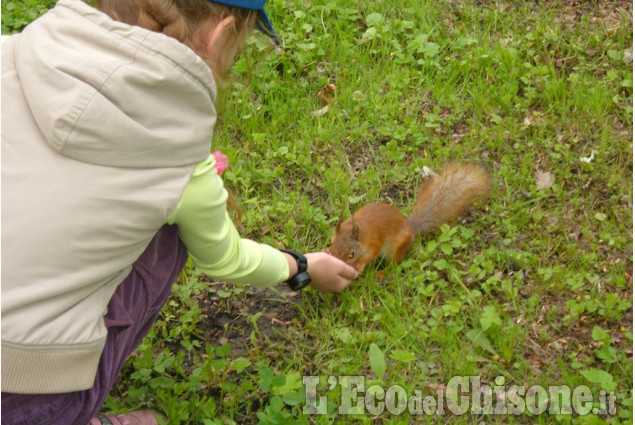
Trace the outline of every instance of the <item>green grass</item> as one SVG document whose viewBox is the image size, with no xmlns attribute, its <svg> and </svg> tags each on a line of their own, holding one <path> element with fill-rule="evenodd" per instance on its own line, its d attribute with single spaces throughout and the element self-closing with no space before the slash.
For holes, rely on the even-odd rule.
<svg viewBox="0 0 635 425">
<path fill-rule="evenodd" d="M 310 290 L 297 297 L 275 292 L 264 296 L 248 287 L 207 283 L 188 268 L 153 331 L 128 364 L 106 407 L 117 411 L 149 406 L 164 412 L 173 424 L 282 423 L 515 423 L 632 424 L 632 9 L 628 2 L 425 1 L 421 0 L 363 2 L 274 0 L 267 7 L 283 44 L 277 51 L 261 36 L 252 37 L 224 89 L 213 147 L 228 154 L 232 163 L 224 178 L 247 212 L 246 237 L 307 252 L 325 248 L 338 219 L 371 201 L 391 202 L 407 213 L 412 202 L 422 165 L 437 169 L 447 161 L 479 161 L 491 173 L 494 189 L 490 198 L 477 204 L 468 217 L 418 241 L 407 260 L 378 280 L 369 269 L 342 294 L 329 298 Z M 364 375 L 367 386 L 400 384 L 411 395 L 416 389 L 432 396 L 455 376 L 477 376 L 489 386 L 501 375 L 505 386 L 588 385 L 596 396 L 602 389 L 616 392 L 617 415 L 476 415 L 408 416 L 339 415 L 341 384 L 328 392 L 327 376 Z M 301 415 L 305 404 L 302 375 L 321 375 L 320 395 L 328 395 L 329 414 L 315 417 Z M 330 82 L 338 87 L 335 99 L 323 117 L 310 114 L 323 107 L 316 94 Z M 220 313 L 234 315 L 214 337 L 209 331 Z M 553 178 L 552 185 L 540 186 L 539 171 Z M 281 325 L 269 315 L 287 308 Z M 7 6 L 3 0 L 3 33 Z"/>
<path fill-rule="evenodd" d="M 1 28 L 2 34 L 9 34 L 16 33 L 22 30 L 24 26 L 44 13 L 57 2 L 54 0 L 28 0 L 19 2 L 15 1 L 2 0 L 1 4 L 2 10 Z"/>
</svg>

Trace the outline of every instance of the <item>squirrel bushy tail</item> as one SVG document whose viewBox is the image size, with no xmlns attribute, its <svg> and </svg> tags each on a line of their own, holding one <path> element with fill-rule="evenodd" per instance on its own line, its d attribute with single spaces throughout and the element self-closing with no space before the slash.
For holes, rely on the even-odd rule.
<svg viewBox="0 0 635 425">
<path fill-rule="evenodd" d="M 437 229 L 442 225 L 451 221 L 463 213 L 471 202 L 478 197 L 485 196 L 489 193 L 491 185 L 487 173 L 479 166 L 472 164 L 449 163 L 445 165 L 438 174 L 430 172 L 427 179 L 422 183 L 417 196 L 417 203 L 407 220 L 416 235 L 424 235 Z"/>
</svg>

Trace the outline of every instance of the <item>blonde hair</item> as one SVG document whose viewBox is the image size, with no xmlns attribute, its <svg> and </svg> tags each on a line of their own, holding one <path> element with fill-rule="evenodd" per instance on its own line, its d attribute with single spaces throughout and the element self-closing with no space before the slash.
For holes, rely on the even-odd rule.
<svg viewBox="0 0 635 425">
<path fill-rule="evenodd" d="M 258 16 L 257 11 L 223 5 L 204 0 L 97 0 L 97 8 L 114 19 L 131 25 L 135 25 L 170 36 L 190 47 L 206 61 L 212 70 L 216 79 L 222 78 L 224 73 L 230 68 L 237 50 L 249 33 L 254 28 Z M 236 22 L 233 27 L 234 35 L 225 45 L 216 58 L 206 58 L 204 46 L 198 40 L 197 35 L 201 22 L 211 17 L 221 20 L 229 16 L 234 16 Z"/>
</svg>

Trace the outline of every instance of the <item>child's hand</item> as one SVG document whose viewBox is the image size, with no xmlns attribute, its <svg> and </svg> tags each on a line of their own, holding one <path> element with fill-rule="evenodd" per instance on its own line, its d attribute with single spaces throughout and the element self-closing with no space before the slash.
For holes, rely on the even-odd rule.
<svg viewBox="0 0 635 425">
<path fill-rule="evenodd" d="M 308 272 L 312 279 L 310 286 L 319 291 L 328 294 L 342 291 L 349 285 L 351 281 L 357 278 L 358 274 L 356 270 L 342 261 L 325 252 L 318 252 L 316 253 L 308 253 L 306 256 L 308 263 Z"/>
</svg>

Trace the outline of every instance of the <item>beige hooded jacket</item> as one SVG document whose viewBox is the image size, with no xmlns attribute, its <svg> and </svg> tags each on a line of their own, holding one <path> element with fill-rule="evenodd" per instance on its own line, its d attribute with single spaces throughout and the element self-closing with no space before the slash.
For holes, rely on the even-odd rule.
<svg viewBox="0 0 635 425">
<path fill-rule="evenodd" d="M 79 0 L 60 0 L 55 8 L 27 27 L 20 35 L 12 36 L 2 42 L 2 357 L 2 391 L 24 393 L 57 393 L 86 389 L 93 385 L 95 373 L 107 332 L 102 318 L 111 295 L 168 216 L 173 212 L 197 164 L 209 157 L 211 136 L 216 117 L 214 106 L 215 88 L 210 69 L 192 50 L 167 36 L 116 22 Z"/>
</svg>

